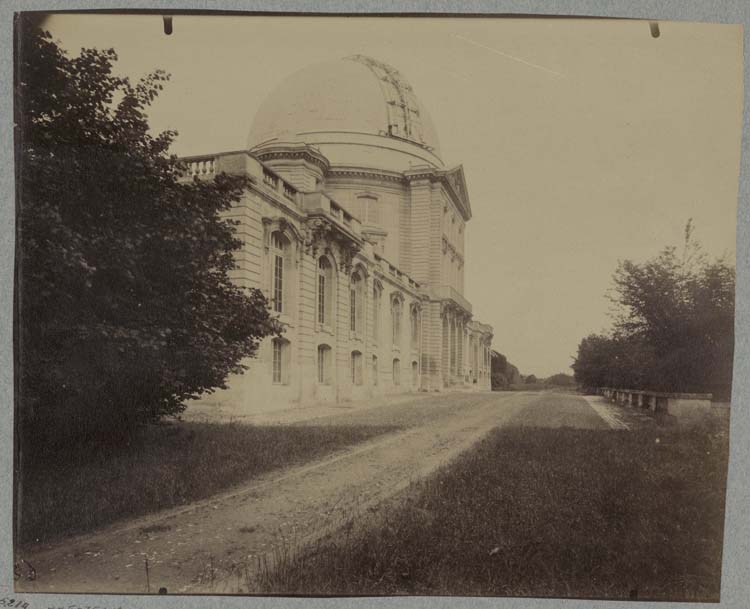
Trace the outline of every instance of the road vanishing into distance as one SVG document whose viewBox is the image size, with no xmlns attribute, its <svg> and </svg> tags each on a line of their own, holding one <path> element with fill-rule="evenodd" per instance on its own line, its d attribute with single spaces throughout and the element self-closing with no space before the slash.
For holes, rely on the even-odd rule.
<svg viewBox="0 0 750 609">
<path fill-rule="evenodd" d="M 210 499 L 115 524 L 95 532 L 44 545 L 16 550 L 16 561 L 34 567 L 35 580 L 17 579 L 16 591 L 83 593 L 154 593 L 165 587 L 168 593 L 254 593 L 259 572 L 279 555 L 292 553 L 368 513 L 418 479 L 431 473 L 474 445 L 493 428 L 506 426 L 571 427 L 594 429 L 627 429 L 613 408 L 600 399 L 547 392 L 462 393 L 417 394 L 406 400 L 296 409 L 293 416 L 281 417 L 284 425 L 397 425 L 402 428 L 302 465 L 271 471 Z"/>
</svg>

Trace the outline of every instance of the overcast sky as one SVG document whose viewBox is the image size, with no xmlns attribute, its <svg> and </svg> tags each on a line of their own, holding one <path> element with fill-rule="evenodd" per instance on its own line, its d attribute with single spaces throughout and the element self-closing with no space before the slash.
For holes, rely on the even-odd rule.
<svg viewBox="0 0 750 609">
<path fill-rule="evenodd" d="M 311 63 L 363 53 L 395 66 L 406 77 L 435 123 L 446 165 L 464 165 L 474 216 L 466 231 L 466 295 L 473 302 L 475 318 L 494 326 L 494 345 L 524 372 L 545 376 L 568 369 L 581 337 L 609 327 L 607 293 L 618 259 L 645 260 L 669 244 L 679 245 L 686 220 L 693 217 L 697 237 L 709 253 L 734 258 L 737 184 L 740 149 L 742 77 L 742 26 L 661 22 L 659 39 L 651 36 L 647 22 L 610 20 L 215 17 L 174 16 L 174 34 L 165 36 L 160 16 L 63 15 L 50 18 L 44 26 L 73 54 L 83 47 L 113 48 L 119 53 L 118 73 L 138 77 L 160 67 L 173 76 L 149 114 L 153 130 L 177 129 L 174 153 L 184 155 L 244 149 L 253 116 L 266 95 L 289 74 Z"/>
</svg>

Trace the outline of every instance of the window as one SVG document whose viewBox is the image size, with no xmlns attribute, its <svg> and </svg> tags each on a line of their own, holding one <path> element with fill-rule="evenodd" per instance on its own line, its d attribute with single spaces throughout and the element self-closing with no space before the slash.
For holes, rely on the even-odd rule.
<svg viewBox="0 0 750 609">
<path fill-rule="evenodd" d="M 271 280 L 271 298 L 273 310 L 279 313 L 286 312 L 287 305 L 285 295 L 285 285 L 289 244 L 288 240 L 278 230 L 272 233 L 270 242 L 271 266 L 272 273 Z"/>
<path fill-rule="evenodd" d="M 331 348 L 327 345 L 319 345 L 317 351 L 317 369 L 318 383 L 326 385 L 330 384 L 331 380 L 330 376 L 331 364 Z"/>
<path fill-rule="evenodd" d="M 444 374 L 447 374 L 449 369 L 449 323 L 447 317 L 443 317 L 442 344 L 442 369 Z"/>
<path fill-rule="evenodd" d="M 274 338 L 272 342 L 272 380 L 273 384 L 288 384 L 289 364 L 288 360 L 289 354 L 289 342 L 281 338 Z"/>
<path fill-rule="evenodd" d="M 376 355 L 372 355 L 372 371 L 373 385 L 376 386 L 378 385 L 378 359 Z"/>
<path fill-rule="evenodd" d="M 363 294 L 363 281 L 359 272 L 355 272 L 352 276 L 351 280 L 350 297 L 350 331 L 360 334 L 362 333 L 364 317 Z"/>
<path fill-rule="evenodd" d="M 402 300 L 398 297 L 394 297 L 392 303 L 392 324 L 393 344 L 396 345 L 400 344 L 401 332 Z"/>
<path fill-rule="evenodd" d="M 458 337 L 457 328 L 455 323 L 456 322 L 452 320 L 449 327 L 450 335 L 450 374 L 455 376 L 457 368 L 457 335 Z"/>
<path fill-rule="evenodd" d="M 411 310 L 410 320 L 411 324 L 411 343 L 412 349 L 418 349 L 420 340 L 420 313 L 418 308 L 415 305 Z"/>
<path fill-rule="evenodd" d="M 400 385 L 400 360 L 397 358 L 393 360 L 393 384 L 396 386 Z"/>
<path fill-rule="evenodd" d="M 353 385 L 362 385 L 362 380 L 363 376 L 362 371 L 362 355 L 360 351 L 355 351 L 351 353 L 351 380 Z"/>
<path fill-rule="evenodd" d="M 373 341 L 377 344 L 380 332 L 380 305 L 382 290 L 379 285 L 376 284 L 373 288 Z"/>
<path fill-rule="evenodd" d="M 370 196 L 363 196 L 358 197 L 360 218 L 365 225 L 378 225 L 380 222 L 378 202 L 377 198 Z"/>
<path fill-rule="evenodd" d="M 320 325 L 331 325 L 331 312 L 333 301 L 332 295 L 333 283 L 333 273 L 330 261 L 324 256 L 319 258 L 318 262 L 317 289 L 317 320 Z"/>
<path fill-rule="evenodd" d="M 419 383 L 419 367 L 417 361 L 412 361 L 411 367 L 412 375 L 412 384 L 413 388 L 417 388 Z"/>
</svg>

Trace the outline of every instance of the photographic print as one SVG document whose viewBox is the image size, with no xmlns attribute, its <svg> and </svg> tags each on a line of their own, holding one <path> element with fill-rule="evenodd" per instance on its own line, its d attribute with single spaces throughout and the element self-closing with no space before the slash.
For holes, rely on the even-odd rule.
<svg viewBox="0 0 750 609">
<path fill-rule="evenodd" d="M 742 26 L 668 21 L 545 18 L 28 12 L 15 15 L 16 260 L 15 297 L 14 587 L 17 592 L 179 595 L 432 595 L 719 602 L 734 344 L 736 204 L 741 142 L 743 69 Z"/>
</svg>

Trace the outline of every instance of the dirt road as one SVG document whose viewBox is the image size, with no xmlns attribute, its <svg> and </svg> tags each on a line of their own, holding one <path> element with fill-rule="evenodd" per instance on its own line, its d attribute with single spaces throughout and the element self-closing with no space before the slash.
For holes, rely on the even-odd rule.
<svg viewBox="0 0 750 609">
<path fill-rule="evenodd" d="M 17 554 L 36 570 L 36 580 L 17 580 L 17 590 L 45 592 L 156 592 L 163 587 L 170 593 L 222 593 L 253 592 L 253 581 L 264 560 L 279 552 L 289 552 L 337 528 L 406 487 L 414 479 L 425 476 L 471 446 L 494 427 L 519 424 L 604 428 L 608 427 L 601 414 L 580 397 L 531 393 L 455 393 L 368 408 L 354 408 L 306 421 L 311 424 L 401 424 L 405 429 L 347 449 L 306 465 L 274 471 L 229 492 L 186 507 L 154 514 L 40 548 L 34 548 Z"/>
</svg>

